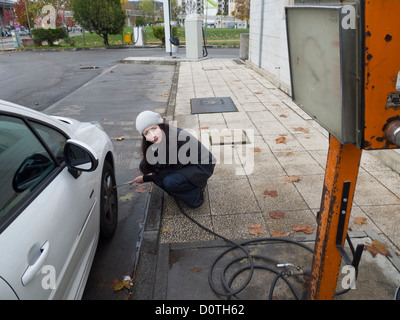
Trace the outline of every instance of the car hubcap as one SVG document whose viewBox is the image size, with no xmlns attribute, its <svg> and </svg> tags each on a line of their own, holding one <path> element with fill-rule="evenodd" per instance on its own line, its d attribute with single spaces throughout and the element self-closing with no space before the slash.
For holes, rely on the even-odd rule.
<svg viewBox="0 0 400 320">
<path fill-rule="evenodd" d="M 107 221 L 107 222 L 111 222 L 113 218 L 113 213 L 115 202 L 115 192 L 111 175 L 107 173 L 104 178 L 103 185 L 104 208 L 105 217 Z"/>
</svg>

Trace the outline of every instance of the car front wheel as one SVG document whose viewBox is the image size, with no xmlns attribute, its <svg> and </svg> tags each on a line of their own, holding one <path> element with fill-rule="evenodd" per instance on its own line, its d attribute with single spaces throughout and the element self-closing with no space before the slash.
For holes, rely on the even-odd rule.
<svg viewBox="0 0 400 320">
<path fill-rule="evenodd" d="M 118 203 L 117 188 L 114 188 L 116 185 L 114 170 L 111 164 L 106 161 L 103 168 L 102 179 L 101 191 L 100 216 L 100 233 L 103 238 L 110 238 L 114 233 L 116 229 L 118 221 Z"/>
</svg>

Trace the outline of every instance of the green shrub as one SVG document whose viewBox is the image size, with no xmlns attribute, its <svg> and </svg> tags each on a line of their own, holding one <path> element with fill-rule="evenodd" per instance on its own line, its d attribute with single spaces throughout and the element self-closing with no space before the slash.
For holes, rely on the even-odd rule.
<svg viewBox="0 0 400 320">
<path fill-rule="evenodd" d="M 153 26 L 152 29 L 154 37 L 155 37 L 160 40 L 161 40 L 163 45 L 165 45 L 165 31 L 164 26 Z M 172 36 L 174 36 L 174 38 L 177 34 L 177 27 L 172 27 Z"/>
<path fill-rule="evenodd" d="M 47 41 L 49 46 L 54 46 L 54 42 L 58 40 L 63 39 L 68 37 L 68 33 L 65 27 L 57 27 L 55 28 L 50 28 L 46 29 L 42 28 L 36 28 L 32 30 L 33 40 L 35 45 L 37 46 L 41 46 L 43 41 Z"/>
</svg>

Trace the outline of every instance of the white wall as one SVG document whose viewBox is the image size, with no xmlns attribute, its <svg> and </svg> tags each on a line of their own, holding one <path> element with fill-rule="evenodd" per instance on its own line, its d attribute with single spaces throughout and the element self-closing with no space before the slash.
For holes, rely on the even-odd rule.
<svg viewBox="0 0 400 320">
<path fill-rule="evenodd" d="M 293 4 L 293 0 L 251 0 L 250 11 L 250 25 L 249 48 L 249 59 L 248 64 L 262 73 L 270 80 L 284 91 L 290 94 L 290 76 L 287 47 L 285 13 L 284 9 L 286 5 Z"/>
</svg>

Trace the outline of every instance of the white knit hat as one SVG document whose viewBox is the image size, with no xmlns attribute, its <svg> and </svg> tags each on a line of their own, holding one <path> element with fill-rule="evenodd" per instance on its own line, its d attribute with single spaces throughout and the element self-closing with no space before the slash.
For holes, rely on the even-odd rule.
<svg viewBox="0 0 400 320">
<path fill-rule="evenodd" d="M 140 135 L 142 135 L 144 130 L 149 127 L 153 125 L 156 125 L 161 124 L 164 122 L 160 114 L 150 111 L 147 110 L 142 112 L 137 116 L 136 121 L 136 128 Z"/>
</svg>

